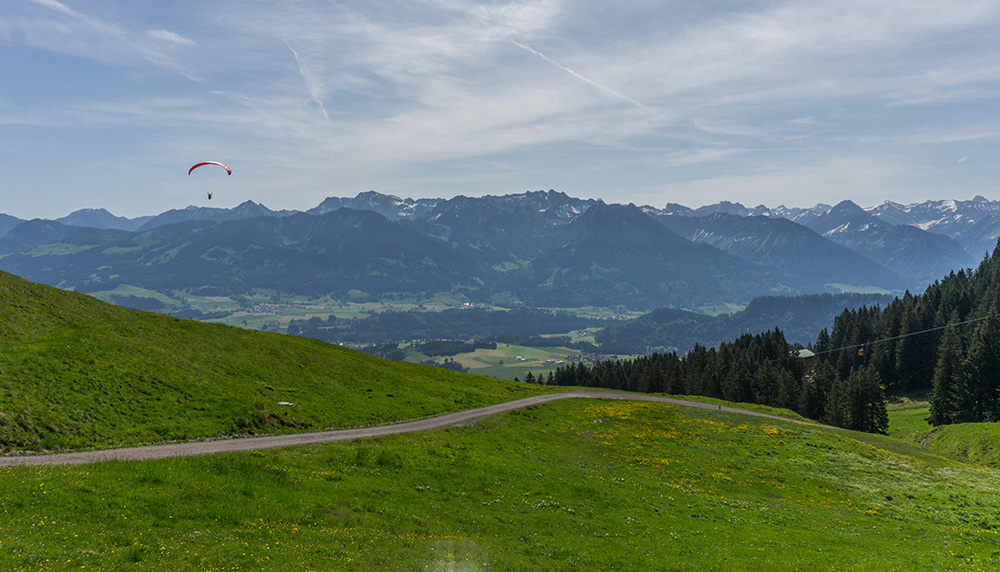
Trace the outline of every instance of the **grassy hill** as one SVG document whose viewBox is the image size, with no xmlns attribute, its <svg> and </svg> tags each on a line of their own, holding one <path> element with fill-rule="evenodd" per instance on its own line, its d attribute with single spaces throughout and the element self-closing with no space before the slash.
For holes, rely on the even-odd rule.
<svg viewBox="0 0 1000 572">
<path fill-rule="evenodd" d="M 0 452 L 110 446 L 250 433 L 273 433 L 376 424 L 479 406 L 524 396 L 544 389 L 485 377 L 464 375 L 436 368 L 389 361 L 317 341 L 191 321 L 114 306 L 86 296 L 28 282 L 9 274 L 0 273 Z"/>
<path fill-rule="evenodd" d="M 0 545 L 0 570 L 236 569 L 495 571 L 577 570 L 777 571 L 996 570 L 1000 509 L 996 470 L 951 461 L 890 438 L 653 403 L 568 399 L 443 430 L 355 442 L 148 462 L 112 462 L 70 467 L 22 467 L 0 470 L 0 510 L 4 522 Z"/>
<path fill-rule="evenodd" d="M 930 407 L 925 395 L 914 399 L 898 398 L 889 405 L 890 427 L 889 435 L 921 446 L 932 452 L 967 462 L 1000 469 L 1000 448 L 996 447 L 1000 440 L 1000 423 L 965 423 L 936 426 L 929 425 Z"/>
</svg>

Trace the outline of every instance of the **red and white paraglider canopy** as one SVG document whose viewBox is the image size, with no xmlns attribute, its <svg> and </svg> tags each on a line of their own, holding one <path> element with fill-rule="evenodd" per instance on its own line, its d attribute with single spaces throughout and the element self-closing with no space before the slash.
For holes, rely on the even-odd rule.
<svg viewBox="0 0 1000 572">
<path fill-rule="evenodd" d="M 220 162 L 210 161 L 200 162 L 194 165 L 189 169 L 188 174 L 190 175 L 192 171 L 200 167 L 207 165 L 216 165 L 221 167 L 226 170 L 228 175 L 232 175 L 232 170 L 226 165 Z"/>
<path fill-rule="evenodd" d="M 196 169 L 203 166 L 208 165 L 214 165 L 219 166 L 225 169 L 228 175 L 232 175 L 232 170 L 226 165 L 220 162 L 212 161 L 207 161 L 203 162 L 200 162 L 194 165 L 189 169 L 188 173 L 189 175 Z M 211 200 L 213 195 L 213 191 L 208 191 L 207 194 L 208 199 Z"/>
</svg>

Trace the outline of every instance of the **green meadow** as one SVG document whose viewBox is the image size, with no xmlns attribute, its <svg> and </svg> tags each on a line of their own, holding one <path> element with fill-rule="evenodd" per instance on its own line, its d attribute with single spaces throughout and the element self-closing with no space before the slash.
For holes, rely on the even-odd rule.
<svg viewBox="0 0 1000 572">
<path fill-rule="evenodd" d="M 440 430 L 332 444 L 153 461 L 0 469 L 0 570 L 398 570 L 402 571 L 683 570 L 996 570 L 1000 554 L 1000 483 L 994 424 L 973 424 L 936 429 L 926 425 L 926 402 L 917 399 L 892 405 L 891 436 L 877 436 L 722 412 L 645 402 L 570 398 Z M 112 306 L 89 297 L 35 285 L 0 272 L 0 454 L 22 454 L 253 434 L 284 433 L 394 422 L 519 398 L 552 389 L 381 359 L 317 341 L 194 322 Z M 539 363 L 545 355 L 507 348 Z"/>
<path fill-rule="evenodd" d="M 491 417 L 464 426 L 355 442 L 148 462 L 112 462 L 66 467 L 22 467 L 0 470 L 0 570 L 497 570 L 508 571 L 565 570 L 995 570 L 1000 559 L 1000 475 L 993 469 L 956 462 L 890 438 L 656 403 L 571 399 Z"/>
<path fill-rule="evenodd" d="M 919 445 L 934 429 L 927 421 L 929 414 L 929 403 L 926 396 L 898 396 L 889 401 L 887 408 L 890 421 L 888 434 L 893 437 Z"/>
<path fill-rule="evenodd" d="M 434 367 L 394 362 L 319 341 L 186 320 L 114 306 L 83 295 L 34 284 L 0 272 L 0 453 L 15 451 L 42 451 L 113 446 L 247 434 L 283 433 L 380 424 L 482 406 L 549 390 L 541 387 L 458 373 Z"/>
<path fill-rule="evenodd" d="M 918 445 L 932 452 L 948 456 L 964 462 L 979 464 L 1000 469 L 1000 449 L 997 445 L 1000 441 L 1000 423 L 966 423 L 933 427 L 926 421 L 929 417 L 929 403 L 924 396 L 913 398 L 900 398 L 889 405 L 890 424 L 889 435 Z"/>
</svg>

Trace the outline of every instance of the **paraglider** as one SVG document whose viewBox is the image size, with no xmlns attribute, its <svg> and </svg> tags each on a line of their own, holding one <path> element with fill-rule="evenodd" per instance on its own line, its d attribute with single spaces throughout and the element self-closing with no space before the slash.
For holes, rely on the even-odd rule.
<svg viewBox="0 0 1000 572">
<path fill-rule="evenodd" d="M 216 165 L 221 167 L 226 170 L 228 175 L 232 175 L 232 170 L 226 165 L 220 162 L 210 161 L 206 161 L 204 162 L 200 162 L 194 165 L 189 169 L 188 173 L 189 175 L 196 169 L 203 166 L 208 165 Z"/>
<path fill-rule="evenodd" d="M 207 161 L 203 162 L 200 162 L 194 165 L 189 169 L 188 173 L 189 175 L 196 169 L 203 166 L 208 165 L 214 165 L 219 166 L 225 169 L 228 175 L 232 175 L 232 170 L 226 165 L 220 162 L 212 161 Z M 213 194 L 210 190 L 207 194 L 208 199 L 211 201 Z"/>
</svg>

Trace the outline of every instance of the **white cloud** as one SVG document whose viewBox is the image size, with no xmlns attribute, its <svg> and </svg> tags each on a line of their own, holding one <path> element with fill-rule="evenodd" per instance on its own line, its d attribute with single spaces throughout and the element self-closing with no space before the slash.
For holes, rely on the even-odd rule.
<svg viewBox="0 0 1000 572">
<path fill-rule="evenodd" d="M 750 136 L 759 134 L 759 131 L 751 127 L 729 121 L 721 120 L 711 120 L 698 118 L 693 120 L 693 125 L 699 129 L 705 132 L 717 135 L 736 136 Z"/>
<path fill-rule="evenodd" d="M 73 10 L 64 4 L 55 0 L 30 0 L 39 5 L 58 11 L 75 18 L 85 20 L 86 18 L 79 13 Z"/>
<path fill-rule="evenodd" d="M 323 101 L 325 95 L 326 89 L 323 79 L 324 71 L 323 67 L 302 56 L 289 44 L 287 40 L 283 40 L 285 44 L 291 52 L 297 65 L 311 99 L 316 103 L 325 119 L 329 121 L 329 116 L 325 108 Z"/>
<path fill-rule="evenodd" d="M 565 66 L 532 48 L 513 39 L 508 40 L 516 46 L 540 58 L 547 63 L 596 88 L 599 90 L 628 103 L 659 118 L 659 114 L 648 106 L 632 98 L 606 86 L 596 82 Z"/>
<path fill-rule="evenodd" d="M 427 5 L 463 14 L 466 18 L 456 21 L 456 25 L 472 26 L 477 29 L 477 33 L 495 41 L 502 41 L 514 36 L 523 38 L 532 36 L 536 33 L 542 33 L 556 25 L 558 19 L 569 7 L 559 0 L 514 1 L 490 3 L 462 0 L 426 0 Z"/>
<path fill-rule="evenodd" d="M 140 32 L 76 10 L 57 0 L 30 0 L 35 4 L 59 13 L 68 18 L 49 18 L 40 13 L 34 14 L 26 23 L 26 40 L 30 45 L 83 58 L 118 64 L 139 61 L 148 62 L 193 80 L 199 79 L 194 75 L 184 70 L 172 53 L 178 47 L 192 48 L 198 46 L 195 41 L 168 30 L 156 29 Z"/>
<path fill-rule="evenodd" d="M 894 197 L 905 191 L 899 179 L 906 171 L 894 158 L 886 156 L 874 157 L 854 157 L 846 156 L 804 164 L 792 164 L 759 169 L 750 172 L 736 173 L 651 187 L 643 193 L 648 197 L 657 196 L 667 199 L 660 202 L 674 202 L 694 206 L 726 200 L 752 205 L 763 204 L 767 205 L 810 206 L 820 202 L 833 203 L 846 199 L 864 202 L 866 196 Z"/>
<path fill-rule="evenodd" d="M 664 2 L 607 3 L 601 0 L 389 0 L 379 3 L 307 0 L 253 3 L 210 0 L 196 20 L 165 3 L 120 10 L 79 0 L 34 0 L 15 17 L 0 17 L 24 32 L 25 45 L 109 64 L 97 82 L 114 87 L 116 93 L 50 97 L 29 105 L 9 102 L 0 109 L 0 122 L 26 125 L 99 127 L 119 131 L 163 150 L 165 164 L 196 152 L 233 154 L 262 172 L 285 164 L 281 188 L 325 189 L 332 179 L 373 188 L 378 183 L 433 185 L 434 178 L 454 183 L 472 177 L 496 184 L 540 178 L 538 188 L 561 188 L 564 180 L 586 185 L 581 194 L 659 192 L 661 182 L 677 192 L 728 192 L 734 201 L 744 189 L 767 203 L 765 188 L 789 195 L 845 186 L 873 193 L 899 191 L 914 181 L 897 165 L 921 163 L 900 157 L 987 156 L 1000 138 L 1000 126 L 992 115 L 1000 89 L 1000 45 L 993 32 L 1000 23 L 1000 3 L 990 0 L 955 2 L 840 0 L 823 3 L 793 0 L 678 5 Z M 199 82 L 149 80 L 148 62 Z M 882 168 L 856 157 L 890 157 Z M 625 166 L 637 166 L 643 175 L 627 175 Z M 262 174 L 256 185 L 278 184 Z"/>
<path fill-rule="evenodd" d="M 918 84 L 900 79 L 917 78 L 933 67 L 953 93 L 984 78 L 961 72 L 947 61 L 910 56 L 925 41 L 997 20 L 991 2 L 927 7 L 918 2 L 876 5 L 860 0 L 822 4 L 795 1 L 741 8 L 673 25 L 663 34 L 651 27 L 631 38 L 626 31 L 603 30 L 595 36 L 572 37 L 566 34 L 586 6 L 556 2 L 499 2 L 488 4 L 457 0 L 429 0 L 420 4 L 396 4 L 400 13 L 301 2 L 282 12 L 237 14 L 230 25 L 248 38 L 293 38 L 299 75 L 306 85 L 310 106 L 297 110 L 286 78 L 261 86 L 240 128 L 261 133 L 310 159 L 327 158 L 358 172 L 402 171 L 410 166 L 439 164 L 470 157 L 487 157 L 559 142 L 573 142 L 633 152 L 669 168 L 711 163 L 719 166 L 722 179 L 703 180 L 700 189 L 721 185 L 763 195 L 764 181 L 776 181 L 776 188 L 840 188 L 828 181 L 845 179 L 842 170 L 856 161 L 815 161 L 806 167 L 745 172 L 755 148 L 805 144 L 814 156 L 842 154 L 844 141 L 913 136 L 915 130 L 883 132 L 856 105 L 881 105 L 920 92 Z M 850 178 L 850 186 L 875 192 L 892 186 L 899 171 L 866 164 Z M 313 104 L 329 111 L 330 125 L 315 117 Z M 649 110 L 669 110 L 670 121 L 658 121 Z M 613 11 L 626 12 L 633 8 L 623 5 Z M 534 65 L 524 54 L 540 57 Z M 739 166 L 726 162 L 740 156 Z"/>
<path fill-rule="evenodd" d="M 746 152 L 746 149 L 732 148 L 703 148 L 691 150 L 670 152 L 665 155 L 663 159 L 664 165 L 673 167 L 678 166 L 692 165 L 710 162 L 715 162 Z"/>
<path fill-rule="evenodd" d="M 184 37 L 174 32 L 160 29 L 147 30 L 147 36 L 159 40 L 161 40 L 181 45 L 195 47 L 198 45 L 194 40 Z"/>
</svg>

